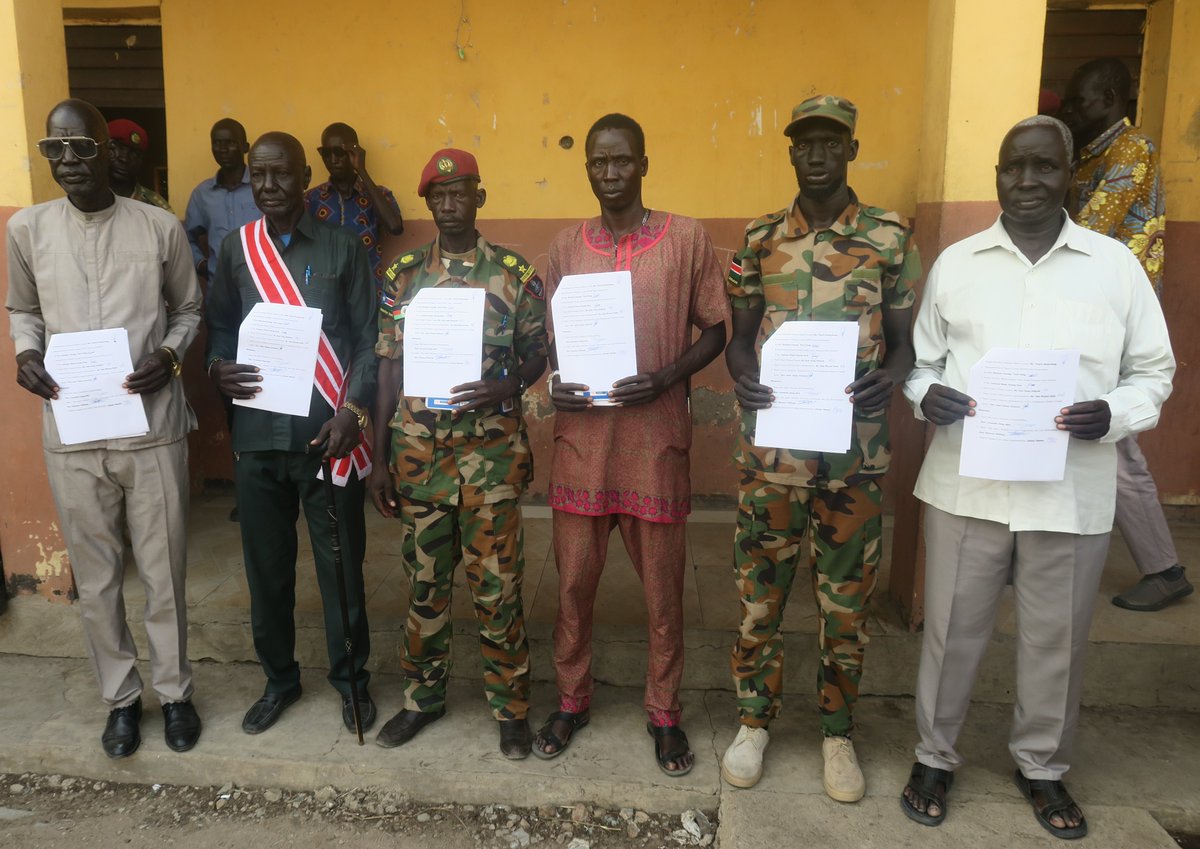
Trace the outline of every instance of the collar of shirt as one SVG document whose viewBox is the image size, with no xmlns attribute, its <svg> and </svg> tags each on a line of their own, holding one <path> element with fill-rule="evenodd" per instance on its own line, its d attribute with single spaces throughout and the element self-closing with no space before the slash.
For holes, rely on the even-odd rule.
<svg viewBox="0 0 1200 849">
<path fill-rule="evenodd" d="M 69 198 L 64 198 L 67 208 L 71 214 L 82 222 L 87 223 L 93 223 L 105 221 L 111 218 L 115 213 L 118 205 L 122 199 L 113 192 L 114 202 L 103 209 L 93 212 L 86 212 L 79 209 L 71 202 Z"/>
<path fill-rule="evenodd" d="M 442 260 L 442 253 L 440 245 L 440 238 L 435 237 L 427 254 L 424 265 L 426 273 L 437 276 L 436 286 L 444 285 L 448 281 L 456 280 L 464 282 L 472 278 L 483 264 L 482 260 L 489 260 L 488 245 L 483 236 L 477 232 L 477 239 L 475 247 L 475 262 L 468 270 L 466 275 L 461 277 L 451 274 Z"/>
<path fill-rule="evenodd" d="M 1080 153 L 1080 163 L 1104 154 L 1120 135 L 1132 128 L 1132 124 L 1126 116 L 1114 124 L 1082 149 Z"/>
<path fill-rule="evenodd" d="M 224 188 L 220 182 L 220 171 L 219 169 L 209 183 L 208 188 L 212 190 L 223 190 Z M 244 165 L 242 177 L 239 185 L 234 190 L 250 183 L 249 170 L 248 166 Z"/>
<path fill-rule="evenodd" d="M 315 236 L 316 221 L 311 214 L 305 211 L 292 229 L 293 236 L 298 233 L 310 241 L 314 240 Z M 267 220 L 267 227 L 268 233 L 273 240 L 282 244 L 282 241 L 279 236 L 269 218 Z M 294 237 L 284 249 L 295 243 Z"/>
<path fill-rule="evenodd" d="M 854 190 L 849 190 L 850 201 L 847 206 L 828 227 L 823 228 L 839 234 L 849 236 L 857 232 L 856 222 L 859 212 L 859 202 Z M 800 194 L 797 194 L 786 215 L 789 238 L 802 238 L 814 230 L 804 217 L 799 204 Z"/>
<path fill-rule="evenodd" d="M 1029 267 L 1035 267 L 1043 263 L 1059 249 L 1066 248 L 1090 255 L 1091 251 L 1085 235 L 1085 229 L 1076 224 L 1063 212 L 1064 222 L 1056 241 L 1046 253 L 1035 263 L 1031 263 L 1025 255 L 1015 244 L 1003 223 L 1003 215 L 999 216 L 992 226 L 978 234 L 972 247 L 972 252 L 976 254 L 989 249 L 1001 248 L 1013 254 Z"/>
<path fill-rule="evenodd" d="M 328 181 L 317 187 L 318 196 L 323 200 L 327 200 L 336 195 L 340 194 L 332 181 Z M 361 177 L 356 177 L 351 189 L 350 199 L 357 199 L 358 197 L 365 196 L 365 187 Z"/>
</svg>

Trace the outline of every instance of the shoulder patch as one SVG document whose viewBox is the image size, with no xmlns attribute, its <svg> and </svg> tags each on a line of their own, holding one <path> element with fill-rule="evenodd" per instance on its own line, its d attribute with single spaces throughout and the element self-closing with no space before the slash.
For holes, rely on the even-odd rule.
<svg viewBox="0 0 1200 849">
<path fill-rule="evenodd" d="M 516 253 L 506 249 L 494 248 L 495 252 L 494 256 L 504 269 L 516 277 L 523 283 L 528 283 L 537 276 L 535 266 Z"/>
<path fill-rule="evenodd" d="M 785 209 L 772 213 L 768 214 L 753 220 L 745 227 L 745 233 L 748 238 L 753 234 L 764 232 L 771 230 L 785 219 L 788 211 Z"/>
<path fill-rule="evenodd" d="M 423 247 L 406 252 L 395 259 L 388 267 L 385 272 L 385 275 L 389 281 L 394 281 L 399 273 L 404 270 L 414 266 L 424 259 L 426 249 Z"/>
<path fill-rule="evenodd" d="M 860 208 L 860 213 L 875 220 L 891 223 L 906 229 L 912 230 L 912 225 L 909 218 L 896 212 L 873 206 L 863 205 Z"/>
</svg>

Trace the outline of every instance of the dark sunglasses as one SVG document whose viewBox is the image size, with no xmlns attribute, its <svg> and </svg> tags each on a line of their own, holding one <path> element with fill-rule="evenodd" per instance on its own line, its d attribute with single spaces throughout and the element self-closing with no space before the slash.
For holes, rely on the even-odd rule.
<svg viewBox="0 0 1200 849">
<path fill-rule="evenodd" d="M 346 147 L 332 147 L 322 146 L 317 148 L 319 155 L 323 158 L 328 158 L 336 154 L 344 156 L 348 156 L 349 152 Z"/>
<path fill-rule="evenodd" d="M 37 143 L 39 151 L 46 159 L 56 161 L 62 158 L 68 145 L 76 158 L 82 160 L 89 160 L 95 158 L 98 154 L 99 146 L 97 140 L 84 136 L 70 136 L 44 138 Z"/>
</svg>

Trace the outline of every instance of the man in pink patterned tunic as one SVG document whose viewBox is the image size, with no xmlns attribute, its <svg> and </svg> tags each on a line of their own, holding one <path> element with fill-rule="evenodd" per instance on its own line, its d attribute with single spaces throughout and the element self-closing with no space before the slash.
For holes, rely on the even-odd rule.
<svg viewBox="0 0 1200 849">
<path fill-rule="evenodd" d="M 690 509 L 689 450 L 692 438 L 687 379 L 716 357 L 724 347 L 729 306 L 723 294 L 722 273 L 708 236 L 697 221 L 644 207 L 640 187 L 648 166 L 642 128 L 628 116 L 612 113 L 592 126 L 586 140 L 586 169 L 601 215 L 562 231 L 550 248 L 548 286 L 551 297 L 563 275 L 630 270 L 632 279 L 638 374 L 621 379 L 608 388 L 560 382 L 556 371 L 551 374 L 551 396 L 557 410 L 549 498 L 553 513 L 554 552 L 561 582 L 553 651 L 561 705 L 538 733 L 533 752 L 545 759 L 562 753 L 575 731 L 589 722 L 593 607 L 611 533 L 617 527 L 644 587 L 649 619 L 649 658 L 645 702 L 659 766 L 669 775 L 684 775 L 692 768 L 694 758 L 679 722 L 678 690 L 683 670 L 682 599 L 685 563 L 685 522 Z M 585 393 L 610 389 L 614 406 L 595 406 Z"/>
</svg>

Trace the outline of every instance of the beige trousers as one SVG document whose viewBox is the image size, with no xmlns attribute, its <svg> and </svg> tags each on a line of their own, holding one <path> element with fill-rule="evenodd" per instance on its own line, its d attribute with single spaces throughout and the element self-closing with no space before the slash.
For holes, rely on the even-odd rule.
<svg viewBox="0 0 1200 849">
<path fill-rule="evenodd" d="M 1077 723 L 1085 650 L 1110 534 L 1084 535 L 1035 531 L 1013 532 L 1004 524 L 950 514 L 927 505 L 925 509 L 926 570 L 925 621 L 916 697 L 916 718 L 921 741 L 916 750 L 917 760 L 928 766 L 954 771 L 964 760 L 954 748 L 970 703 L 970 695 L 980 663 L 992 635 L 998 604 L 1012 574 L 1017 623 L 1017 687 L 1009 750 L 1026 778 L 1057 780 L 1069 769 L 1070 749 Z"/>
<path fill-rule="evenodd" d="M 1157 488 L 1134 434 L 1117 442 L 1117 489 L 1115 521 L 1132 555 L 1138 570 L 1144 575 L 1158 574 L 1180 562 L 1159 498 Z"/>
<path fill-rule="evenodd" d="M 137 652 L 126 618 L 123 590 L 124 566 L 124 529 L 128 528 L 134 560 L 145 591 L 144 621 L 148 637 L 153 687 L 162 703 L 191 699 L 191 668 L 187 657 L 186 574 L 186 528 L 189 500 L 186 439 L 166 445 L 127 451 L 100 449 L 45 454 L 49 478 L 74 574 L 87 646 L 104 702 L 111 707 L 126 706 L 139 698 L 144 687 L 136 668 Z"/>
</svg>

